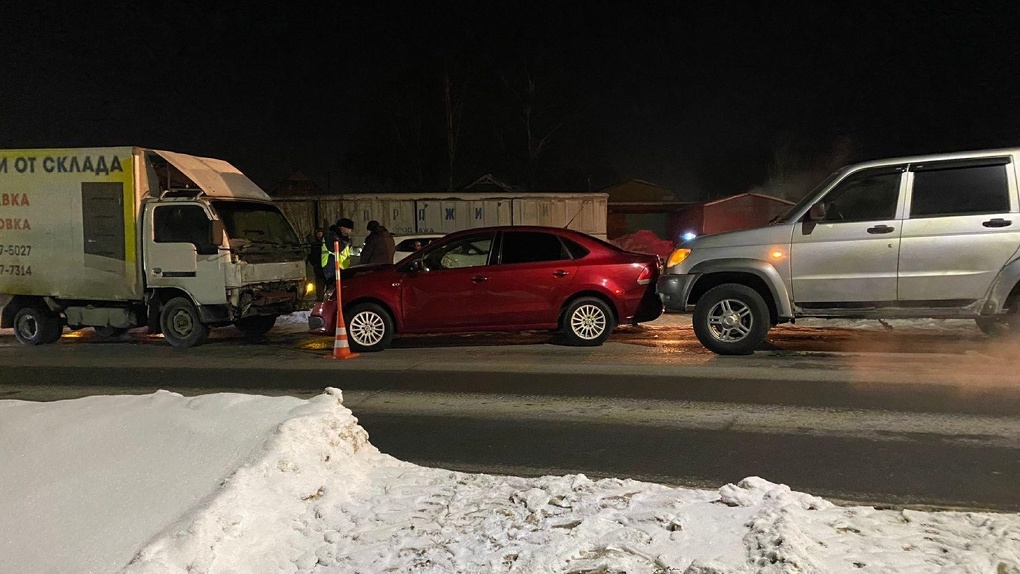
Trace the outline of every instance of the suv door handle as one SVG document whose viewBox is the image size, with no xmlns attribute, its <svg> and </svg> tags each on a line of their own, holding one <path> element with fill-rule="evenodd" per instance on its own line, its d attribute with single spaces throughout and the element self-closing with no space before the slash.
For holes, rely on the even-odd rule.
<svg viewBox="0 0 1020 574">
<path fill-rule="evenodd" d="M 482 276 L 476 276 L 472 277 L 471 281 L 475 283 L 480 283 L 488 280 L 488 277 Z"/>
<path fill-rule="evenodd" d="M 558 270 L 552 273 L 553 277 L 561 278 L 569 275 L 569 272 L 568 272 L 564 270 Z"/>
<path fill-rule="evenodd" d="M 1007 227 L 1011 225 L 1013 221 L 1000 218 L 995 218 L 983 222 L 982 225 L 989 228 L 996 228 Z"/>
<path fill-rule="evenodd" d="M 894 232 L 894 228 L 883 224 L 884 225 L 878 225 L 867 229 L 868 234 L 882 234 Z"/>
</svg>

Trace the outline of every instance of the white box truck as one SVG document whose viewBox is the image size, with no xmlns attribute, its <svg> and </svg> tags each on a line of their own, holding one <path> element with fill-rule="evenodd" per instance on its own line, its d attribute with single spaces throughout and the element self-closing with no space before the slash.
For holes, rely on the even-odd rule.
<svg viewBox="0 0 1020 574">
<path fill-rule="evenodd" d="M 12 328 L 19 342 L 30 346 L 58 341 L 65 324 L 72 329 L 91 327 L 109 334 L 144 325 L 176 347 L 191 347 L 204 341 L 211 327 L 233 325 L 252 337 L 269 332 L 278 316 L 295 311 L 306 293 L 305 250 L 290 223 L 263 190 L 230 164 L 220 160 L 137 147 L 0 150 L 0 327 Z"/>
</svg>

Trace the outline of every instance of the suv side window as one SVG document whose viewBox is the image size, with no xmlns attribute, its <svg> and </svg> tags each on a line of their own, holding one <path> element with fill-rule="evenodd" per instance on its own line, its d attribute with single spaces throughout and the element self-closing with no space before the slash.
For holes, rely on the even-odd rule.
<svg viewBox="0 0 1020 574">
<path fill-rule="evenodd" d="M 501 263 L 506 264 L 567 260 L 572 258 L 566 249 L 558 236 L 552 234 L 539 232 L 503 232 Z"/>
<path fill-rule="evenodd" d="M 895 217 L 902 174 L 900 170 L 884 168 L 880 170 L 867 170 L 850 175 L 823 197 L 822 203 L 825 209 L 824 217 L 813 221 L 832 223 L 887 220 Z"/>
<path fill-rule="evenodd" d="M 914 173 L 913 189 L 911 197 L 910 216 L 916 218 L 958 215 L 1000 213 L 1010 211 L 1009 190 L 1005 165 L 984 165 L 941 169 L 921 170 Z"/>
</svg>

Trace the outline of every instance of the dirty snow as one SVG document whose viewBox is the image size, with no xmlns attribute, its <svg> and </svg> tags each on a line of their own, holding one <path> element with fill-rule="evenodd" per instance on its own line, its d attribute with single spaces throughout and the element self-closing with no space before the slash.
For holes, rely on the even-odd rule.
<svg viewBox="0 0 1020 574">
<path fill-rule="evenodd" d="M 189 398 L 165 391 L 145 396 L 96 397 L 51 403 L 0 402 L 0 572 L 254 573 L 429 572 L 518 572 L 522 573 L 641 572 L 1020 572 L 1020 516 L 1008 514 L 897 511 L 835 506 L 826 501 L 753 476 L 714 490 L 681 489 L 623 479 L 591 480 L 582 475 L 526 478 L 472 474 L 416 466 L 379 452 L 343 402 L 340 390 L 332 389 L 311 400 L 226 394 Z"/>
</svg>

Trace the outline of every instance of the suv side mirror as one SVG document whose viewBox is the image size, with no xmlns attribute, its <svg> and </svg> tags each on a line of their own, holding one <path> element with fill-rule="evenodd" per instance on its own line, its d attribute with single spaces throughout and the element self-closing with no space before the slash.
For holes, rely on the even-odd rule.
<svg viewBox="0 0 1020 574">
<path fill-rule="evenodd" d="M 821 201 L 812 205 L 808 213 L 809 220 L 814 221 L 824 221 L 826 214 L 825 204 Z"/>
</svg>

